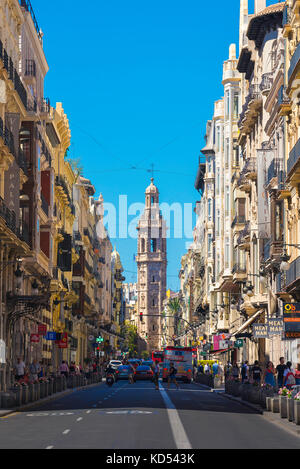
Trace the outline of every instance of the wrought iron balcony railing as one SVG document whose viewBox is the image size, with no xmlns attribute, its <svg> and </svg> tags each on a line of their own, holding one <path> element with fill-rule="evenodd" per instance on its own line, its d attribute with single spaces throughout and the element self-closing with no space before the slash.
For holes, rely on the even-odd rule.
<svg viewBox="0 0 300 469">
<path fill-rule="evenodd" d="M 300 279 L 300 256 L 294 260 L 291 264 L 289 269 L 286 273 L 286 283 L 287 287 L 296 281 Z"/>
<path fill-rule="evenodd" d="M 265 92 L 270 91 L 273 81 L 273 74 L 274 73 L 270 72 L 262 75 L 262 80 L 259 86 L 259 88 L 261 92 Z"/>
<path fill-rule="evenodd" d="M 35 61 L 30 59 L 26 59 L 25 68 L 25 76 L 29 76 L 36 77 L 36 65 Z"/>
<path fill-rule="evenodd" d="M 289 152 L 289 157 L 287 163 L 287 174 L 289 174 L 293 169 L 296 164 L 299 160 L 300 156 L 300 137 L 292 149 L 290 153 Z"/>
</svg>

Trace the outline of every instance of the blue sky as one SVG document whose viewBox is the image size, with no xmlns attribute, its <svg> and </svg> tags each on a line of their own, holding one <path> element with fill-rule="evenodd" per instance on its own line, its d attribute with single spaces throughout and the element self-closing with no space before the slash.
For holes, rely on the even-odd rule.
<svg viewBox="0 0 300 469">
<path fill-rule="evenodd" d="M 45 96 L 50 98 L 52 106 L 57 101 L 62 101 L 70 122 L 72 137 L 70 156 L 81 159 L 85 176 L 92 180 L 98 194 L 102 193 L 105 200 L 118 206 L 118 195 L 127 194 L 128 204 L 144 201 L 144 190 L 149 185 L 151 175 L 148 171 L 154 163 L 155 183 L 160 190 L 160 202 L 194 203 L 200 198 L 194 187 L 200 149 L 204 146 L 205 122 L 212 117 L 214 101 L 222 96 L 222 62 L 228 58 L 229 43 L 238 42 L 239 0 L 207 2 L 196 0 L 153 0 L 149 3 L 138 0 L 94 0 L 87 2 L 76 0 L 51 1 L 31 0 L 40 27 L 44 33 L 44 47 L 50 70 L 45 81 Z M 185 251 L 186 239 L 169 239 L 168 244 L 168 286 L 174 290 L 179 288 L 178 274 L 180 259 Z M 136 239 L 112 239 L 120 253 L 127 281 L 136 280 L 133 256 L 137 252 Z M 132 165 L 141 168 L 133 170 Z"/>
</svg>

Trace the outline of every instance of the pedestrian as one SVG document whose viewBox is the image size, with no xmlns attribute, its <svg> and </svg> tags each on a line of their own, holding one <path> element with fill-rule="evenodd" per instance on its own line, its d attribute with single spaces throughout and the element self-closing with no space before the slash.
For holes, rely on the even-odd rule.
<svg viewBox="0 0 300 469">
<path fill-rule="evenodd" d="M 282 388 L 283 386 L 283 384 L 284 372 L 286 368 L 285 361 L 284 357 L 280 357 L 279 362 L 280 360 L 279 366 L 278 364 L 276 368 L 277 378 L 277 382 L 278 388 Z"/>
<path fill-rule="evenodd" d="M 206 363 L 204 369 L 205 374 L 210 374 L 210 367 L 208 363 Z"/>
<path fill-rule="evenodd" d="M 60 374 L 65 376 L 67 379 L 69 372 L 69 368 L 66 362 L 63 360 L 59 368 Z"/>
<path fill-rule="evenodd" d="M 17 363 L 15 366 L 15 377 L 16 381 L 18 381 L 22 379 L 24 379 L 25 375 L 26 366 L 21 357 L 18 357 L 17 359 Z"/>
<path fill-rule="evenodd" d="M 76 370 L 75 362 L 71 361 L 69 369 L 70 374 L 73 374 L 71 375 L 75 374 Z"/>
<path fill-rule="evenodd" d="M 214 376 L 218 375 L 219 373 L 219 366 L 217 361 L 215 361 L 212 367 L 212 371 Z"/>
<path fill-rule="evenodd" d="M 254 365 L 251 370 L 252 378 L 254 382 L 259 384 L 261 382 L 261 378 L 262 370 L 259 364 L 258 360 L 255 360 Z"/>
<path fill-rule="evenodd" d="M 270 360 L 267 364 L 264 374 L 264 383 L 273 387 L 277 386 L 276 385 L 275 381 L 275 377 L 276 371 L 274 370 L 274 366 L 272 362 Z"/>
<path fill-rule="evenodd" d="M 153 371 L 154 371 L 154 376 L 155 390 L 159 390 L 159 376 L 160 372 L 159 363 L 160 362 L 156 361 Z"/>
<path fill-rule="evenodd" d="M 41 370 L 40 364 L 36 361 L 38 360 L 33 360 L 33 361 L 29 367 L 30 375 L 30 380 L 31 382 L 35 382 L 38 381 L 38 376 Z"/>
<path fill-rule="evenodd" d="M 134 376 L 135 370 L 133 366 L 129 363 L 128 365 L 125 365 L 129 367 L 129 375 L 128 373 L 129 384 L 134 384 Z"/>
<path fill-rule="evenodd" d="M 239 375 L 240 373 L 239 368 L 236 362 L 234 362 L 233 367 L 231 369 L 231 373 L 235 381 L 238 381 L 239 379 Z"/>
<path fill-rule="evenodd" d="M 300 365 L 298 362 L 297 369 L 295 372 L 296 385 L 300 385 Z"/>
<path fill-rule="evenodd" d="M 296 381 L 294 371 L 292 367 L 292 364 L 289 360 L 286 365 L 286 369 L 284 371 L 284 378 L 283 385 L 290 389 L 292 388 L 292 386 L 296 385 Z"/>
<path fill-rule="evenodd" d="M 230 362 L 228 360 L 228 362 L 226 366 L 224 371 L 225 377 L 225 379 L 230 376 L 230 375 L 232 371 L 232 366 Z"/>
<path fill-rule="evenodd" d="M 246 360 L 242 366 L 241 370 L 242 384 L 247 381 L 249 380 L 249 370 L 248 361 Z"/>
<path fill-rule="evenodd" d="M 198 373 L 201 374 L 199 373 L 203 374 L 204 373 L 204 369 L 203 364 L 200 363 L 198 366 Z"/>
<path fill-rule="evenodd" d="M 169 374 L 168 379 L 168 390 L 170 387 L 170 383 L 173 382 L 175 383 L 177 389 L 179 389 L 179 386 L 176 380 L 177 369 L 174 367 L 174 363 L 171 363 L 170 366 Z"/>
</svg>

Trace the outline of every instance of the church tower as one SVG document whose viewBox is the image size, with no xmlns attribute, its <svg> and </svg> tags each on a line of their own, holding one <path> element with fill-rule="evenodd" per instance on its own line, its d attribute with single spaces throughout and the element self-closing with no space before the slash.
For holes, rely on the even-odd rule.
<svg viewBox="0 0 300 469">
<path fill-rule="evenodd" d="M 138 271 L 138 333 L 148 351 L 159 350 L 161 342 L 161 328 L 162 318 L 155 315 L 162 315 L 163 309 L 163 301 L 166 295 L 166 273 L 167 263 L 166 240 L 166 224 L 159 209 L 159 192 L 157 188 L 153 183 L 154 179 L 152 177 L 150 186 L 146 189 L 145 196 L 145 209 L 140 219 L 137 227 L 138 233 L 138 253 L 136 258 Z"/>
</svg>

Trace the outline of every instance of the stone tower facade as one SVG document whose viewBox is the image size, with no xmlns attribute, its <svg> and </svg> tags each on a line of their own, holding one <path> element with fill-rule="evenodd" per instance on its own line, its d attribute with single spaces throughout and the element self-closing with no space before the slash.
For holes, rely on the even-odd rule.
<svg viewBox="0 0 300 469">
<path fill-rule="evenodd" d="M 162 318 L 154 315 L 161 315 L 163 311 L 163 301 L 166 295 L 166 279 L 167 259 L 166 236 L 166 224 L 159 209 L 159 192 L 157 188 L 153 183 L 152 177 L 150 186 L 146 189 L 145 196 L 145 210 L 139 221 L 137 228 L 138 232 L 138 253 L 136 258 L 138 270 L 138 283 L 137 287 L 138 293 L 138 332 L 143 344 L 143 348 L 149 351 L 160 349 L 161 337 L 161 330 Z"/>
</svg>

